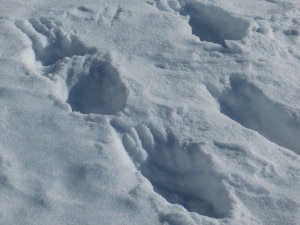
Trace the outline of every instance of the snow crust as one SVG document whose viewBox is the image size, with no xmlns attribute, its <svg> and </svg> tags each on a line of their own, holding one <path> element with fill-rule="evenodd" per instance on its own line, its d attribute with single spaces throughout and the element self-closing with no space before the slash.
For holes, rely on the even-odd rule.
<svg viewBox="0 0 300 225">
<path fill-rule="evenodd" d="M 256 0 L 251 1 L 237 0 L 183 0 L 71 1 L 31 1 L 2 1 L 0 11 L 0 224 L 49 225 L 147 224 L 151 225 L 250 224 L 294 224 L 300 224 L 300 89 L 300 5 L 298 1 Z"/>
</svg>

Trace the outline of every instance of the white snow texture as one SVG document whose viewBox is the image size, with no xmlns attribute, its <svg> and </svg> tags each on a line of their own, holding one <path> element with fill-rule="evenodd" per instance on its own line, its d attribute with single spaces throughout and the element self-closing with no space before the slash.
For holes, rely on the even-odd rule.
<svg viewBox="0 0 300 225">
<path fill-rule="evenodd" d="M 177 225 L 300 225 L 300 2 L 295 0 L 280 1 L 276 0 L 133 0 L 91 1 L 65 0 L 0 1 L 0 221 L 1 225 Z"/>
</svg>

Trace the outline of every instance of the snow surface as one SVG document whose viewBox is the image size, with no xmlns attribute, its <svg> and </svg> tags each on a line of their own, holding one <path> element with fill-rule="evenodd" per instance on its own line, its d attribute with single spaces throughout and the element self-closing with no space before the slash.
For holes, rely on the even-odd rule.
<svg viewBox="0 0 300 225">
<path fill-rule="evenodd" d="M 8 1 L 1 0 L 0 17 L 0 224 L 7 225 L 97 225 L 101 224 L 140 225 L 193 225 L 246 224 L 295 225 L 300 223 L 300 1 L 296 0 L 230 0 L 226 1 L 216 0 L 94 0 L 80 1 L 76 0 Z"/>
</svg>

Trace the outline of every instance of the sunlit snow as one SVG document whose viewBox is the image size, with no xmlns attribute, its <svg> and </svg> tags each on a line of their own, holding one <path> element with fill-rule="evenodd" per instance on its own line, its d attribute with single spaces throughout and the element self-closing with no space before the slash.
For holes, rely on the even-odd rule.
<svg viewBox="0 0 300 225">
<path fill-rule="evenodd" d="M 56 0 L 0 1 L 0 224 L 7 225 L 178 225 L 286 225 L 300 225 L 300 2 L 296 0 L 226 0 L 112 0 L 62 1 Z"/>
</svg>

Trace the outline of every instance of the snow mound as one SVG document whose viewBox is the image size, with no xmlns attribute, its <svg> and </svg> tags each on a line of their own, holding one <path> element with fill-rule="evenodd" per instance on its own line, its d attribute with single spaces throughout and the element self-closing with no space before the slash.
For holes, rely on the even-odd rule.
<svg viewBox="0 0 300 225">
<path fill-rule="evenodd" d="M 244 126 L 248 128 L 256 131 L 271 141 L 279 145 L 294 151 L 295 153 L 300 154 L 300 145 L 299 141 L 300 133 L 300 121 L 299 116 L 295 113 L 290 112 L 281 105 L 272 101 L 265 96 L 262 90 L 261 90 L 249 81 L 237 76 L 230 76 L 230 87 L 221 94 L 219 100 L 221 112 Z"/>
<path fill-rule="evenodd" d="M 228 12 L 221 8 L 211 5 L 205 5 L 205 4 L 193 1 L 189 1 L 179 10 L 180 14 L 190 16 L 189 24 L 192 28 L 192 33 L 197 36 L 203 41 L 211 42 L 219 44 L 225 46 L 225 40 L 240 40 L 244 38 L 248 34 L 248 30 L 250 25 L 248 21 L 242 18 L 237 17 L 233 16 Z"/>
</svg>

